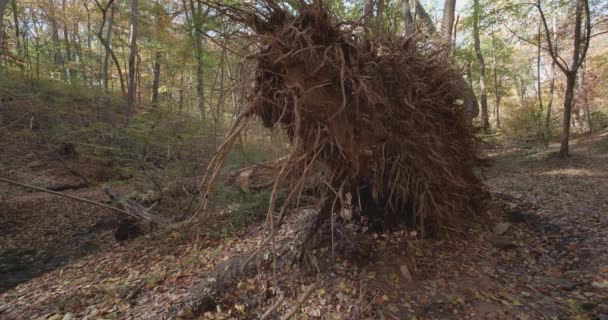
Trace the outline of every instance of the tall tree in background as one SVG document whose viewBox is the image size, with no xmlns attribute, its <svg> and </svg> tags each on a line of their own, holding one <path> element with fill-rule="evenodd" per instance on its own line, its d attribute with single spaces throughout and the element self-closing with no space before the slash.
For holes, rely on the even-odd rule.
<svg viewBox="0 0 608 320">
<path fill-rule="evenodd" d="M 196 77 L 197 101 L 195 102 L 200 113 L 201 120 L 201 124 L 204 125 L 206 118 L 204 84 L 204 62 L 203 58 L 204 56 L 202 36 L 203 22 L 208 14 L 209 10 L 203 11 L 201 1 L 194 2 L 194 0 L 189 0 L 189 6 L 187 5 L 185 0 L 182 0 L 183 5 L 187 20 L 189 20 L 191 26 L 190 35 L 194 53 L 194 56 L 197 64 Z M 190 9 L 190 13 L 188 13 L 188 8 Z"/>
<path fill-rule="evenodd" d="M 544 142 L 546 148 L 548 145 L 551 134 L 551 126 L 550 128 L 553 100 L 555 85 L 555 68 L 556 66 L 554 58 L 552 60 L 550 71 L 550 80 L 549 95 L 547 105 L 547 110 L 546 114 L 544 136 L 545 139 Z M 554 14 L 552 23 L 553 33 L 553 49 L 555 54 L 558 55 L 557 20 L 557 16 Z"/>
<path fill-rule="evenodd" d="M 19 21 L 18 13 L 17 0 L 12 0 L 11 3 L 13 16 L 15 36 L 15 46 L 16 50 L 19 55 L 22 55 L 21 36 Z"/>
<path fill-rule="evenodd" d="M 50 17 L 49 17 L 52 35 L 52 42 L 54 50 L 54 62 L 57 67 L 63 66 L 64 62 L 62 55 L 60 42 L 59 35 L 58 25 L 57 21 L 55 4 L 53 0 L 49 0 Z"/>
<path fill-rule="evenodd" d="M 112 3 L 110 6 L 110 16 L 108 21 L 108 25 L 105 38 L 109 49 L 105 50 L 105 54 L 103 68 L 103 75 L 104 89 L 109 92 L 109 83 L 110 79 L 109 70 L 109 61 L 112 50 L 111 51 L 112 45 L 112 38 L 113 28 L 115 13 L 115 5 Z"/>
<path fill-rule="evenodd" d="M 137 46 L 137 27 L 138 23 L 137 19 L 138 13 L 138 0 L 131 0 L 131 11 L 130 26 L 131 30 L 130 35 L 129 56 L 128 65 L 128 82 L 127 105 L 127 114 L 130 118 L 133 114 L 135 109 L 136 101 L 136 68 Z"/>
<path fill-rule="evenodd" d="M 113 20 L 114 8 L 114 0 L 109 0 L 104 7 L 98 0 L 95 0 L 97 6 L 102 14 L 101 24 L 97 33 L 95 34 L 105 49 L 106 54 L 110 53 L 109 54 L 113 61 L 116 67 L 119 78 L 122 95 L 125 96 L 127 95 L 124 82 L 124 78 L 120 64 L 118 59 L 114 51 L 109 42 L 109 39 L 103 36 L 104 27 L 106 23 L 108 10 L 111 10 L 111 20 Z M 107 85 L 108 74 L 107 73 L 107 64 L 104 68 L 104 76 L 106 77 L 104 81 L 104 86 Z M 108 26 L 108 36 L 111 36 L 112 32 L 111 31 L 110 26 Z"/>
<path fill-rule="evenodd" d="M 480 87 L 480 96 L 482 123 L 482 129 L 487 133 L 490 129 L 487 101 L 487 92 L 485 74 L 485 64 L 482 52 L 481 51 L 480 38 L 479 31 L 480 13 L 480 9 L 479 0 L 474 0 L 473 27 L 473 31 L 474 45 L 480 71 L 479 79 Z"/>
<path fill-rule="evenodd" d="M 443 36 L 445 42 L 451 45 L 452 39 L 452 32 L 454 24 L 455 14 L 455 10 L 456 0 L 445 0 L 444 6 L 443 23 L 442 22 Z"/>
<path fill-rule="evenodd" d="M 3 47 L 4 41 L 4 18 L 5 10 L 9 0 L 0 0 L 0 51 L 3 51 L 4 45 Z"/>
<path fill-rule="evenodd" d="M 561 57 L 557 53 L 554 49 L 550 30 L 543 10 L 539 0 L 536 5 L 541 17 L 548 45 L 548 50 L 553 61 L 564 74 L 566 77 L 566 86 L 564 100 L 564 113 L 562 127 L 562 132 L 560 146 L 560 157 L 565 158 L 569 156 L 569 141 L 574 94 L 578 70 L 584 62 L 592 35 L 591 32 L 591 14 L 588 0 L 576 0 L 572 57 L 570 65 Z M 583 35 L 583 19 L 585 19 L 584 30 Z"/>
<path fill-rule="evenodd" d="M 72 58 L 72 54 L 70 41 L 68 28 L 69 28 L 68 18 L 69 16 L 66 6 L 66 0 L 62 0 L 62 3 L 63 23 L 62 22 L 64 40 L 66 53 L 65 67 L 66 77 L 67 80 L 70 81 L 72 76 L 72 71 L 70 65 Z"/>
<path fill-rule="evenodd" d="M 375 29 L 375 35 L 378 36 L 382 35 L 383 31 L 384 19 L 384 7 L 385 5 L 384 0 L 376 0 L 377 2 L 376 24 Z"/>
<path fill-rule="evenodd" d="M 412 36 L 415 32 L 415 27 L 410 5 L 409 0 L 401 0 L 401 11 L 404 23 L 405 36 L 408 37 Z"/>
<path fill-rule="evenodd" d="M 155 57 L 153 69 L 153 73 L 152 94 L 152 107 L 157 108 L 158 108 L 159 89 L 160 81 L 161 63 L 162 53 L 159 51 L 155 53 Z"/>
</svg>

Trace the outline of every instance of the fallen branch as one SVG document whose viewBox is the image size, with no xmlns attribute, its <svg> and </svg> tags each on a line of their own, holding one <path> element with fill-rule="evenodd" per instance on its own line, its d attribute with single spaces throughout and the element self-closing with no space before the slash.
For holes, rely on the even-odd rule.
<svg viewBox="0 0 608 320">
<path fill-rule="evenodd" d="M 273 305 L 261 316 L 260 320 L 264 320 L 269 318 L 272 313 L 282 305 L 285 299 L 285 295 L 281 295 L 278 301 Z"/>
<path fill-rule="evenodd" d="M 287 320 L 294 316 L 297 311 L 299 308 L 308 298 L 317 286 L 317 285 L 316 281 L 315 283 L 311 284 L 300 297 L 297 301 L 294 306 L 289 312 L 288 314 L 281 318 L 281 320 Z"/>
<path fill-rule="evenodd" d="M 118 212 L 123 213 L 136 218 L 142 218 L 142 216 L 133 213 L 128 211 L 124 210 L 111 206 L 98 202 L 87 199 L 82 198 L 73 196 L 63 193 L 43 188 L 41 188 L 22 183 L 3 178 L 0 178 L 0 181 L 6 183 L 11 184 L 30 189 L 55 195 L 82 202 L 98 206 L 112 210 Z"/>
</svg>

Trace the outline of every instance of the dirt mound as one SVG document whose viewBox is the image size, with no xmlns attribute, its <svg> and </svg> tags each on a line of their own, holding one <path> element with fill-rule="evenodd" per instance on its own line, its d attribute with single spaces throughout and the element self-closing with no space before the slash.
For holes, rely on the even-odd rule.
<svg viewBox="0 0 608 320">
<path fill-rule="evenodd" d="M 323 201 L 321 214 L 328 217 L 329 213 L 346 211 L 362 214 L 388 225 L 405 224 L 424 230 L 429 226 L 455 222 L 457 217 L 470 217 L 478 213 L 486 195 L 484 188 L 472 171 L 479 162 L 476 153 L 476 140 L 461 103 L 464 99 L 461 76 L 442 47 L 417 38 L 372 39 L 358 31 L 358 26 L 338 23 L 318 0 L 309 5 L 301 2 L 295 15 L 270 1 L 265 1 L 265 8 L 221 8 L 225 14 L 249 26 L 258 36 L 262 48 L 257 57 L 256 83 L 251 99 L 252 105 L 242 118 L 258 116 L 267 127 L 279 127 L 286 130 L 292 145 L 291 153 L 278 169 L 275 187 L 286 183 L 291 191 L 280 212 L 297 201 L 307 177 L 317 175 L 323 180 L 315 192 Z M 243 125 L 237 120 L 233 132 Z M 221 165 L 221 157 L 215 161 L 216 169 Z M 230 134 L 224 150 L 231 145 Z M 271 203 L 269 212 L 274 212 L 274 203 Z"/>
</svg>

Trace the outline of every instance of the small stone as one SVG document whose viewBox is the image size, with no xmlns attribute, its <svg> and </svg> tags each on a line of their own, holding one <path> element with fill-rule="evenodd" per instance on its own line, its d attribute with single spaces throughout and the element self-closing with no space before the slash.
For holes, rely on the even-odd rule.
<svg viewBox="0 0 608 320">
<path fill-rule="evenodd" d="M 507 249 L 516 248 L 517 244 L 510 239 L 508 238 L 491 234 L 492 235 L 488 235 L 487 240 L 487 241 L 495 247 L 501 249 Z"/>
<path fill-rule="evenodd" d="M 577 285 L 577 283 L 566 279 L 558 278 L 556 278 L 552 280 L 552 281 L 554 285 L 564 290 L 570 291 L 574 289 Z"/>
<path fill-rule="evenodd" d="M 608 289 L 608 283 L 607 281 L 599 282 L 594 281 L 591 285 L 596 288 L 603 289 Z"/>
<path fill-rule="evenodd" d="M 503 222 L 496 224 L 493 229 L 493 233 L 498 236 L 501 236 L 506 233 L 506 231 L 510 228 L 511 224 L 512 223 L 506 222 Z"/>
<path fill-rule="evenodd" d="M 71 320 L 75 318 L 75 315 L 73 313 L 69 312 L 67 313 L 63 316 L 62 320 Z"/>
<path fill-rule="evenodd" d="M 400 268 L 401 275 L 402 275 L 404 279 L 408 282 L 410 282 L 414 279 L 413 278 L 411 274 L 411 273 L 408 268 L 407 265 L 401 265 Z"/>
</svg>

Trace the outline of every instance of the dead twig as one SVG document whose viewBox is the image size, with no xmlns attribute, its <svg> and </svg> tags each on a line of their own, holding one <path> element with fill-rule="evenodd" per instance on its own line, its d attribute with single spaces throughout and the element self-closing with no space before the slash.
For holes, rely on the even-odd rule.
<svg viewBox="0 0 608 320">
<path fill-rule="evenodd" d="M 142 217 L 131 212 L 91 200 L 73 196 L 64 193 L 58 192 L 43 188 L 37 187 L 22 183 L 3 178 L 0 178 L 0 181 L 10 184 L 15 185 L 33 190 L 47 193 L 59 196 L 78 201 L 98 206 L 112 210 L 118 212 L 123 213 L 136 218 L 141 219 Z"/>
<path fill-rule="evenodd" d="M 260 320 L 264 320 L 269 318 L 272 313 L 282 305 L 285 300 L 285 296 L 283 295 L 282 294 L 279 298 L 279 300 L 268 309 L 260 318 Z"/>
<path fill-rule="evenodd" d="M 292 318 L 300 307 L 308 298 L 312 293 L 317 286 L 316 282 L 309 286 L 296 302 L 292 308 L 285 316 L 280 319 L 283 320 L 287 320 Z"/>
</svg>

